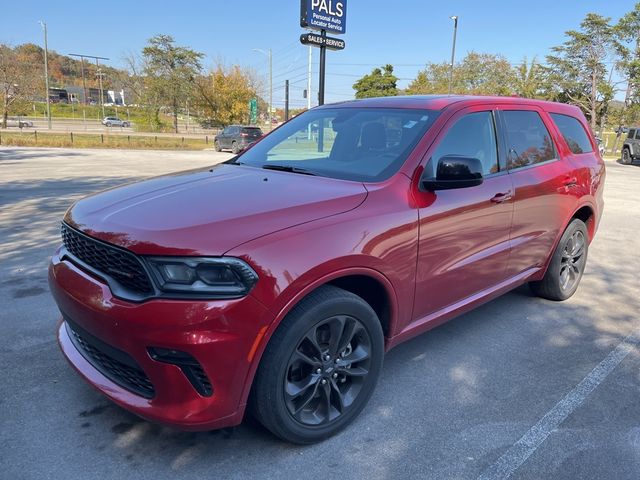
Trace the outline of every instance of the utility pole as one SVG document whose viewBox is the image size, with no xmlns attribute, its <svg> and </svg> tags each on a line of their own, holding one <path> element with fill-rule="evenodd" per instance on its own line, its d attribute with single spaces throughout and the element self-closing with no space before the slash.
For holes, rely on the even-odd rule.
<svg viewBox="0 0 640 480">
<path fill-rule="evenodd" d="M 285 121 L 289 121 L 289 80 L 285 80 Z"/>
<path fill-rule="evenodd" d="M 39 22 L 44 32 L 44 58 L 45 76 L 46 100 L 47 116 L 48 128 L 50 131 L 52 127 L 51 122 L 50 100 L 49 91 L 49 86 L 48 63 L 48 48 L 47 27 L 46 23 L 42 21 Z"/>
<path fill-rule="evenodd" d="M 81 62 L 81 70 L 82 74 L 83 86 L 84 104 L 87 105 L 88 103 L 87 89 L 86 84 L 85 75 L 84 62 L 85 58 L 95 59 L 96 63 L 96 66 L 99 72 L 99 65 L 98 60 L 109 60 L 109 58 L 90 55 L 78 54 L 68 54 L 68 56 L 80 58 Z M 102 97 L 102 87 L 100 92 L 101 98 L 101 102 L 100 100 L 101 106 L 103 102 Z M 104 107 L 103 109 L 103 117 L 104 115 Z"/>
<path fill-rule="evenodd" d="M 454 64 L 455 55 L 456 41 L 457 30 L 458 22 L 458 16 L 455 15 L 450 17 L 454 22 L 453 40 L 452 47 L 451 59 L 449 75 L 449 79 L 448 94 L 451 95 L 452 93 L 452 84 Z"/>
<path fill-rule="evenodd" d="M 103 78 L 104 74 L 100 68 L 97 69 L 97 74 L 99 81 L 100 98 L 100 102 L 102 113 L 102 118 L 106 117 L 105 116 L 104 102 L 103 93 Z M 97 61 L 96 59 L 96 63 L 97 65 Z"/>
<path fill-rule="evenodd" d="M 272 73 L 273 73 L 272 51 L 270 47 L 267 51 L 260 49 L 253 49 L 253 51 L 261 53 L 267 56 L 269 61 L 269 116 L 268 114 L 269 122 L 269 129 L 273 128 L 272 127 L 272 121 L 273 99 L 273 77 Z"/>
</svg>

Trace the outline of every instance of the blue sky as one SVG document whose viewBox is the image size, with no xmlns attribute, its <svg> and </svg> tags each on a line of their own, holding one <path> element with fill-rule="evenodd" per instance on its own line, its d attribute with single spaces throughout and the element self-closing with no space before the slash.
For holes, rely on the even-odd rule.
<svg viewBox="0 0 640 480">
<path fill-rule="evenodd" d="M 218 60 L 230 65 L 235 63 L 254 68 L 267 87 L 267 58 L 251 50 L 272 48 L 274 59 L 274 104 L 280 106 L 283 102 L 284 80 L 289 78 L 291 83 L 291 101 L 294 106 L 307 105 L 301 94 L 306 85 L 307 48 L 299 44 L 299 0 L 192 1 L 188 2 L 137 1 L 79 2 L 65 0 L 51 1 L 8 1 L 0 16 L 0 41 L 15 44 L 30 42 L 42 44 L 42 33 L 37 21 L 44 20 L 48 24 L 50 48 L 61 53 L 82 53 L 108 57 L 112 66 L 122 66 L 124 56 L 129 52 L 139 52 L 149 37 L 158 33 L 171 34 L 180 45 L 189 46 L 206 54 L 205 66 L 211 66 Z M 542 61 L 552 46 L 562 43 L 565 30 L 576 29 L 586 13 L 593 12 L 616 19 L 633 8 L 635 0 L 539 0 L 532 2 L 485 0 L 432 1 L 426 0 L 348 0 L 346 50 L 327 54 L 327 102 L 353 98 L 352 82 L 376 66 L 388 63 L 394 64 L 402 88 L 427 61 L 447 61 L 450 55 L 452 28 L 451 15 L 459 15 L 457 59 L 469 51 L 501 53 L 514 63 L 536 56 Z M 313 100 L 317 86 L 318 50 L 313 51 Z"/>
</svg>

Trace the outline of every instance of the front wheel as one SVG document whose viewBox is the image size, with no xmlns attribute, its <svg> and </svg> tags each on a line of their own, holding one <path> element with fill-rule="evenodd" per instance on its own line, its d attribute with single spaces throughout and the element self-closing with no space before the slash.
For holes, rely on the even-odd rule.
<svg viewBox="0 0 640 480">
<path fill-rule="evenodd" d="M 108 122 L 104 125 L 107 127 L 111 127 L 113 125 L 109 122 Z"/>
<path fill-rule="evenodd" d="M 622 156 L 621 160 L 622 164 L 623 164 L 627 165 L 632 163 L 632 158 L 630 152 L 628 148 L 624 148 L 622 152 Z"/>
<path fill-rule="evenodd" d="M 579 219 L 573 219 L 562 236 L 554 253 L 543 280 L 529 283 L 531 289 L 535 295 L 551 300 L 558 301 L 566 300 L 574 294 L 578 287 L 586 265 L 588 250 L 588 235 L 585 223 Z"/>
<path fill-rule="evenodd" d="M 363 299 L 351 293 L 332 286 L 324 286 L 307 296 L 289 313 L 272 337 L 262 359 L 252 391 L 252 411 L 259 421 L 274 434 L 287 441 L 300 444 L 310 444 L 326 438 L 341 430 L 354 420 L 364 407 L 372 394 L 381 370 L 384 348 L 382 329 L 377 315 Z"/>
<path fill-rule="evenodd" d="M 222 149 L 218 141 L 216 139 L 214 142 L 214 150 L 217 152 L 221 152 L 222 150 Z"/>
</svg>

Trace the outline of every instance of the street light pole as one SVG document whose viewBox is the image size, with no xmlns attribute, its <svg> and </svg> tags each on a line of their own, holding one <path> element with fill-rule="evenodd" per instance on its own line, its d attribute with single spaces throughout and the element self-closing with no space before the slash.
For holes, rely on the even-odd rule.
<svg viewBox="0 0 640 480">
<path fill-rule="evenodd" d="M 272 58 L 272 52 L 271 48 L 266 51 L 262 49 L 253 49 L 253 51 L 261 53 L 267 56 L 269 60 L 269 116 L 268 114 L 269 122 L 269 128 L 272 129 L 272 116 L 273 94 L 273 78 L 272 74 L 273 72 L 272 65 L 273 67 Z"/>
<path fill-rule="evenodd" d="M 452 93 L 452 84 L 454 64 L 455 55 L 456 41 L 457 30 L 458 22 L 458 16 L 452 16 L 450 17 L 454 22 L 453 41 L 452 46 L 451 61 L 450 65 L 449 78 L 448 94 L 451 95 Z"/>
<path fill-rule="evenodd" d="M 49 87 L 48 64 L 48 47 L 47 30 L 47 26 L 45 22 L 41 21 L 39 22 L 44 32 L 44 55 L 45 77 L 46 99 L 47 116 L 48 128 L 50 131 L 52 127 L 51 122 L 50 100 L 49 91 Z"/>
</svg>

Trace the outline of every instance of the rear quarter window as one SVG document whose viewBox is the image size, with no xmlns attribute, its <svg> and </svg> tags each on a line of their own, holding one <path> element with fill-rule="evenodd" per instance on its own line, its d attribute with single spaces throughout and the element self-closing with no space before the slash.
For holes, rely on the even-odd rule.
<svg viewBox="0 0 640 480">
<path fill-rule="evenodd" d="M 575 154 L 588 153 L 593 151 L 593 149 L 587 133 L 579 120 L 570 116 L 561 114 L 551 113 L 550 115 L 567 143 L 571 151 Z"/>
<path fill-rule="evenodd" d="M 506 110 L 501 113 L 504 120 L 508 153 L 508 168 L 513 169 L 524 167 L 556 159 L 557 155 L 550 135 L 538 112 L 531 110 Z"/>
</svg>

